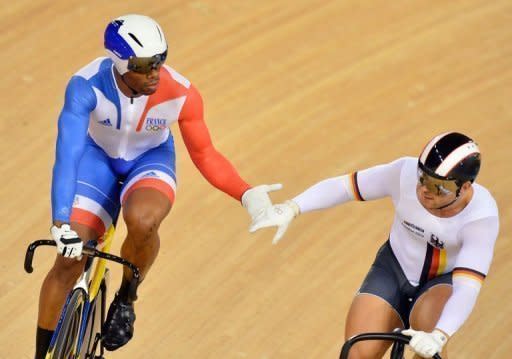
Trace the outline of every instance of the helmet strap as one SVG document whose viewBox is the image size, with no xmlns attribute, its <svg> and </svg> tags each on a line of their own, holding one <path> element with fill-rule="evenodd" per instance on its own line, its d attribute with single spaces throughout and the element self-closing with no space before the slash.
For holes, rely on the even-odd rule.
<svg viewBox="0 0 512 359">
<path fill-rule="evenodd" d="M 460 192 L 461 188 L 460 185 L 457 189 L 456 194 L 456 196 L 453 201 L 452 201 L 447 204 L 437 208 L 435 209 L 439 210 L 443 209 L 451 205 L 457 201 L 460 196 Z"/>
</svg>

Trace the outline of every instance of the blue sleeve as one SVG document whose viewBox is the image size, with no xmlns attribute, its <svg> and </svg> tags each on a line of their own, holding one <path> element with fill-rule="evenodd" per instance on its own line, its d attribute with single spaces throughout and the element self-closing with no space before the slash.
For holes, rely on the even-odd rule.
<svg viewBox="0 0 512 359">
<path fill-rule="evenodd" d="M 52 202 L 52 211 L 53 221 L 60 221 L 69 223 L 72 205 L 75 193 L 78 165 L 84 151 L 86 143 L 90 112 L 95 108 L 97 103 L 96 96 L 90 84 L 82 77 L 74 76 L 70 80 L 66 89 L 64 105 L 59 117 L 58 124 L 58 134 L 56 144 L 56 153 L 53 173 L 51 194 Z"/>
</svg>

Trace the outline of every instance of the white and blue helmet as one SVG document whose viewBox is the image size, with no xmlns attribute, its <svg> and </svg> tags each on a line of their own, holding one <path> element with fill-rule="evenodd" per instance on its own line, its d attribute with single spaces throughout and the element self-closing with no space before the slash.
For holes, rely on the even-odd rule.
<svg viewBox="0 0 512 359">
<path fill-rule="evenodd" d="M 110 22 L 105 31 L 104 38 L 104 45 L 108 55 L 113 61 L 117 70 L 122 75 L 129 71 L 133 71 L 145 73 L 152 69 L 159 67 L 165 60 L 167 55 L 167 43 L 163 31 L 157 22 L 151 18 L 143 15 L 129 14 L 117 18 Z"/>
</svg>

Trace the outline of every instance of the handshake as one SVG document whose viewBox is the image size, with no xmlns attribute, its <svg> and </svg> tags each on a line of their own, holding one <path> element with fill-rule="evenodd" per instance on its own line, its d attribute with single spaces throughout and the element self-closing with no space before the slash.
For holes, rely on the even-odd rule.
<svg viewBox="0 0 512 359">
<path fill-rule="evenodd" d="M 252 233 L 262 228 L 275 226 L 278 228 L 272 242 L 274 245 L 282 238 L 292 220 L 300 213 L 300 208 L 294 201 L 288 200 L 283 203 L 273 205 L 267 193 L 283 188 L 281 184 L 273 184 L 271 185 L 262 185 L 254 187 L 246 191 L 242 197 L 242 204 L 248 211 L 252 221 L 249 230 Z"/>
</svg>

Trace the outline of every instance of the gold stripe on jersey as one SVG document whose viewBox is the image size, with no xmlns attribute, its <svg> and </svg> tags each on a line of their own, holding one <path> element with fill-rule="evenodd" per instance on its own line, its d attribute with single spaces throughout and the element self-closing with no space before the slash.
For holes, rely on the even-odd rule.
<svg viewBox="0 0 512 359">
<path fill-rule="evenodd" d="M 439 275 L 443 274 L 445 271 L 447 263 L 447 251 L 444 249 L 442 249 L 441 251 L 440 249 L 439 266 L 437 273 Z"/>
<path fill-rule="evenodd" d="M 453 277 L 462 277 L 469 278 L 478 282 L 481 284 L 484 280 L 485 279 L 485 275 L 477 271 L 473 270 L 469 268 L 455 268 L 453 271 Z"/>
<path fill-rule="evenodd" d="M 352 190 L 354 197 L 357 201 L 364 201 L 360 193 L 357 181 L 357 172 L 353 172 L 350 176 Z"/>
</svg>

